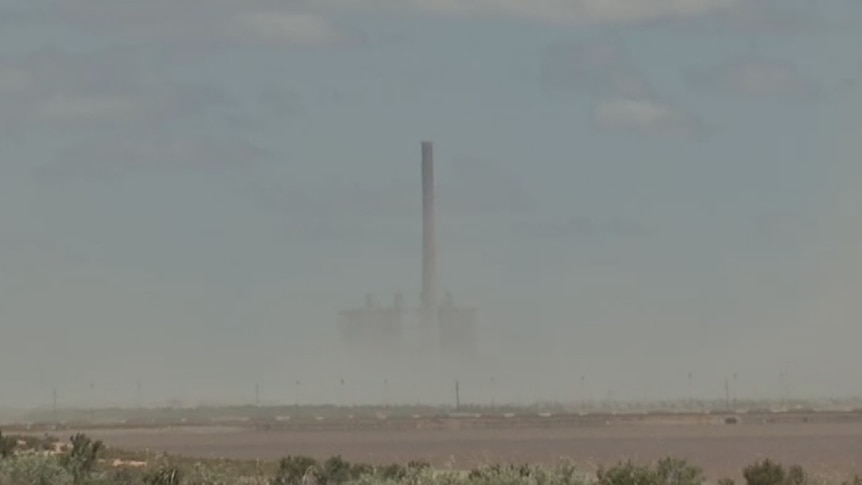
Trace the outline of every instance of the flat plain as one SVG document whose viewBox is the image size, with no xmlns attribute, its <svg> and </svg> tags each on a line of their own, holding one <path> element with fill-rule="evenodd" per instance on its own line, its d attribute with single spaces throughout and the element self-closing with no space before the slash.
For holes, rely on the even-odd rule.
<svg viewBox="0 0 862 485">
<path fill-rule="evenodd" d="M 839 478 L 862 472 L 862 420 L 725 423 L 721 422 L 605 422 L 586 425 L 546 425 L 537 419 L 521 421 L 518 425 L 473 427 L 457 425 L 407 428 L 329 427 L 183 426 L 126 428 L 101 428 L 81 430 L 111 446 L 133 450 L 187 455 L 204 458 L 273 459 L 289 455 L 307 455 L 322 459 L 338 454 L 351 461 L 379 464 L 425 460 L 437 466 L 464 469 L 491 463 L 515 463 L 552 464 L 564 458 L 588 467 L 630 459 L 639 462 L 648 462 L 666 456 L 684 458 L 700 465 L 710 478 L 740 478 L 742 467 L 767 457 L 785 464 L 799 464 L 817 476 Z"/>
</svg>

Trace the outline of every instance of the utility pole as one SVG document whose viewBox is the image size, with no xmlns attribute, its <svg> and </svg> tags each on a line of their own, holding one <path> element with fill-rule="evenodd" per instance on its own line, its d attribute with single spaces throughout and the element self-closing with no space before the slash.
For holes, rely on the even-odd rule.
<svg viewBox="0 0 862 485">
<path fill-rule="evenodd" d="M 692 411 L 693 409 L 693 399 L 692 382 L 693 375 L 690 371 L 688 374 L 688 380 L 689 396 L 688 400 L 689 404 L 689 410 Z"/>
<path fill-rule="evenodd" d="M 456 411 L 460 411 L 460 387 L 459 380 L 455 379 L 455 395 L 456 407 Z"/>
<path fill-rule="evenodd" d="M 581 411 L 585 413 L 586 407 L 586 395 L 585 380 L 585 376 L 581 374 L 580 379 L 580 385 L 579 389 L 580 393 L 580 403 Z"/>
<path fill-rule="evenodd" d="M 726 407 L 729 412 L 731 409 L 731 401 L 730 394 L 729 381 L 726 377 L 724 383 L 725 393 Z"/>
<path fill-rule="evenodd" d="M 737 378 L 737 374 L 738 373 L 734 372 L 732 377 L 733 379 L 733 395 L 732 399 L 733 401 L 734 407 L 738 407 L 738 391 Z"/>
<path fill-rule="evenodd" d="M 342 407 L 346 407 L 347 406 L 346 399 L 346 395 L 344 390 L 345 388 L 345 382 L 344 378 L 340 378 L 340 399 Z"/>
<path fill-rule="evenodd" d="M 137 407 L 140 409 L 142 406 L 142 387 L 140 379 L 139 378 L 136 382 L 136 389 Z"/>
<path fill-rule="evenodd" d="M 53 421 L 56 423 L 54 424 L 58 423 L 57 409 L 57 389 L 55 386 L 52 390 L 52 411 Z"/>
<path fill-rule="evenodd" d="M 255 406 L 258 407 L 260 406 L 260 388 L 259 383 L 255 383 Z"/>
</svg>

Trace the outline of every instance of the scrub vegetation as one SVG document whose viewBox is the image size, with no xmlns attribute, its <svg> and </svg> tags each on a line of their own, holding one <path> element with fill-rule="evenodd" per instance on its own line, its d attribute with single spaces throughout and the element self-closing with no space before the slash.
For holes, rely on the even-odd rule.
<svg viewBox="0 0 862 485">
<path fill-rule="evenodd" d="M 83 434 L 72 435 L 66 443 L 47 436 L 43 438 L 6 436 L 0 432 L 0 485 L 443 485 L 708 485 L 707 480 L 701 468 L 684 460 L 668 457 L 648 465 L 628 461 L 600 467 L 592 473 L 572 463 L 564 462 L 552 466 L 514 465 L 493 464 L 466 471 L 436 469 L 421 461 L 382 466 L 350 462 L 338 455 L 322 461 L 306 456 L 287 456 L 275 462 L 224 460 L 200 460 L 183 457 L 163 455 L 144 456 L 140 454 L 111 449 Z M 825 483 L 811 478 L 802 467 L 784 465 L 767 459 L 751 464 L 742 470 L 743 482 L 738 485 L 821 485 Z M 862 485 L 862 477 L 857 477 L 837 485 Z M 717 485 L 736 485 L 733 479 L 718 480 Z"/>
</svg>

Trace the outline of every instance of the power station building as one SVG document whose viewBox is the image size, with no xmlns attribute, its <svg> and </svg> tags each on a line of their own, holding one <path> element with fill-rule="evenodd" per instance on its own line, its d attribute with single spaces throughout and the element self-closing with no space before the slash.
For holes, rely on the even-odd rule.
<svg viewBox="0 0 862 485">
<path fill-rule="evenodd" d="M 382 306 L 375 303 L 371 295 L 367 295 L 365 307 L 342 311 L 339 315 L 339 331 L 344 343 L 352 348 L 380 355 L 401 345 L 404 312 L 401 295 L 396 295 L 391 306 Z"/>
<path fill-rule="evenodd" d="M 444 301 L 439 301 L 437 290 L 437 263 L 433 144 L 426 141 L 421 144 L 422 216 L 422 265 L 420 305 L 416 313 L 419 318 L 417 332 L 422 347 L 431 350 L 439 350 L 441 357 L 468 360 L 475 358 L 478 352 L 477 309 L 456 306 L 450 293 Z M 406 313 L 401 295 L 395 297 L 392 306 L 378 306 L 369 295 L 365 307 L 340 312 L 338 326 L 342 341 L 350 350 L 373 353 L 377 355 L 387 355 L 407 345 L 404 317 Z"/>
</svg>

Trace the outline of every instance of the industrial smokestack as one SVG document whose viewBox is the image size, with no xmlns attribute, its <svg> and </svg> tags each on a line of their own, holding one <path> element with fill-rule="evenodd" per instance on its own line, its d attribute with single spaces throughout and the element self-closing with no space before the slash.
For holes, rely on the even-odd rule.
<svg viewBox="0 0 862 485">
<path fill-rule="evenodd" d="M 422 181 L 423 221 L 423 249 L 422 272 L 422 309 L 423 325 L 427 333 L 435 327 L 437 303 L 436 286 L 436 253 L 435 230 L 434 172 L 433 163 L 433 146 L 431 142 L 425 141 L 421 143 L 422 151 L 422 161 L 421 165 Z"/>
</svg>

